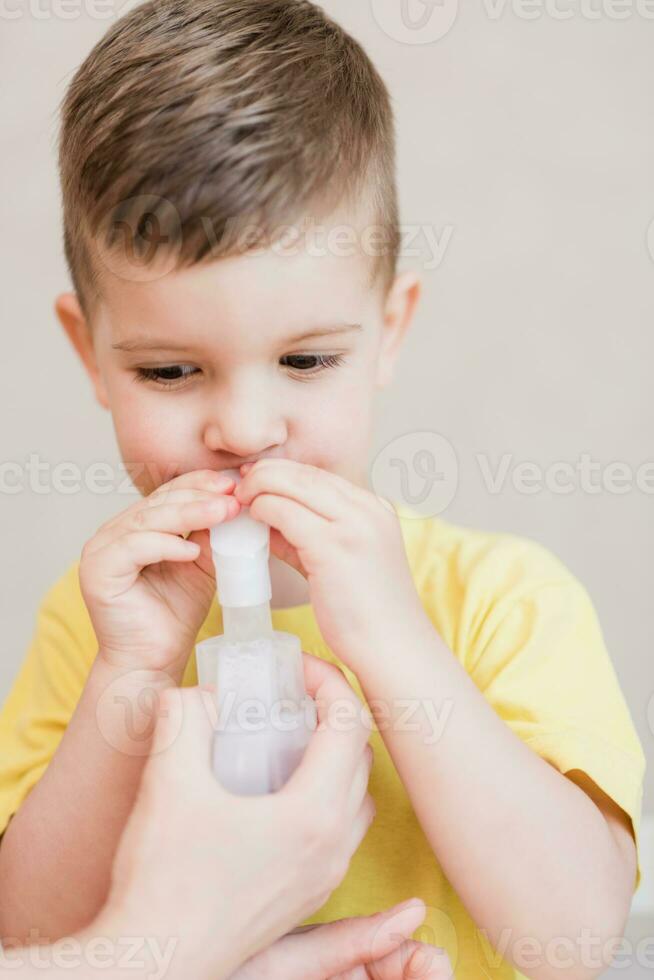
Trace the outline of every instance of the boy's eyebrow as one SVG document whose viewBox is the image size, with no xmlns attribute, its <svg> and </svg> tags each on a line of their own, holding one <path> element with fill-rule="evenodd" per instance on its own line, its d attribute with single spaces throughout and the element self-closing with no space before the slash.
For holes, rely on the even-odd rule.
<svg viewBox="0 0 654 980">
<path fill-rule="evenodd" d="M 138 336 L 112 345 L 112 349 L 131 352 L 136 351 L 159 350 L 187 350 L 189 345 L 162 340 L 151 339 L 145 336 Z M 354 330 L 359 331 L 363 329 L 362 324 L 351 324 L 347 323 L 328 327 L 316 328 L 287 339 L 286 343 L 294 343 L 312 338 L 326 336 L 338 333 L 348 332 Z"/>
</svg>

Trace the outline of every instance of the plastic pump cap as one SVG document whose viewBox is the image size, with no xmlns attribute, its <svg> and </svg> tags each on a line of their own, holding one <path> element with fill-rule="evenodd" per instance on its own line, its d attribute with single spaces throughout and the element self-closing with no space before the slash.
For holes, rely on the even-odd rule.
<svg viewBox="0 0 654 980">
<path fill-rule="evenodd" d="M 242 507 L 237 517 L 210 528 L 210 540 L 217 581 L 218 598 L 221 606 L 238 607 L 257 605 L 270 601 L 272 594 L 269 567 L 269 550 L 270 526 L 249 516 L 249 507 Z M 239 483 L 241 478 L 239 471 L 230 469 L 223 472 Z"/>
</svg>

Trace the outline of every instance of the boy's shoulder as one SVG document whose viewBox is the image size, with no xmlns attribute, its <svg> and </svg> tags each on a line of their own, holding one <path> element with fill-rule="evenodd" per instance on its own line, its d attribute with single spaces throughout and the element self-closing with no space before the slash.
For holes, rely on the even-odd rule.
<svg viewBox="0 0 654 980">
<path fill-rule="evenodd" d="M 531 589 L 554 584 L 565 585 L 585 591 L 584 586 L 567 565 L 549 548 L 535 539 L 511 532 L 485 530 L 447 521 L 438 516 L 423 516 L 412 506 L 394 501 L 394 505 L 400 521 L 408 559 L 417 585 L 444 578 L 456 580 L 461 587 L 487 589 L 496 595 L 510 593 L 519 594 L 521 589 Z"/>
</svg>

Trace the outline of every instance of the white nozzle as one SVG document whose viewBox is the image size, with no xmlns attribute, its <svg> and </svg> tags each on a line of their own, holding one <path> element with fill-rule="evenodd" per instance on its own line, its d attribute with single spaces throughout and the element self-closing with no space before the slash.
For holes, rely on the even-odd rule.
<svg viewBox="0 0 654 980">
<path fill-rule="evenodd" d="M 210 540 L 217 581 L 218 598 L 221 606 L 236 607 L 256 605 L 269 602 L 272 596 L 269 566 L 269 545 L 270 529 L 268 525 L 249 516 L 249 507 L 242 507 L 237 517 L 210 528 Z M 241 478 L 238 470 L 225 470 L 225 474 L 233 477 L 238 484 Z"/>
</svg>

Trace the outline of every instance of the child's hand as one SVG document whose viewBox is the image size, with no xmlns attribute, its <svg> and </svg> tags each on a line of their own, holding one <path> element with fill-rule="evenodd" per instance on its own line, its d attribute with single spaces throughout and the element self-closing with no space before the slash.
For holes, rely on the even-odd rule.
<svg viewBox="0 0 654 980">
<path fill-rule="evenodd" d="M 79 572 L 81 591 L 90 615 L 102 657 L 113 666 L 135 669 L 183 669 L 215 593 L 215 576 L 207 528 L 235 516 L 239 509 L 231 494 L 235 481 L 215 472 L 203 470 L 184 474 L 164 484 L 103 525 L 82 550 Z M 180 536 L 189 533 L 187 541 Z"/>
<path fill-rule="evenodd" d="M 287 935 L 249 960 L 233 974 L 230 980 L 347 980 L 409 980 L 449 980 L 453 975 L 449 958 L 444 950 L 410 939 L 411 933 L 422 924 L 425 914 L 425 904 L 415 901 L 405 909 L 401 905 L 376 915 L 350 918 L 323 925 L 308 927 Z"/>
<path fill-rule="evenodd" d="M 411 576 L 398 517 L 388 502 L 334 474 L 312 466 L 287 460 L 266 459 L 242 466 L 243 478 L 233 494 L 240 503 L 250 507 L 251 516 L 271 526 L 270 547 L 273 554 L 301 572 L 309 582 L 311 601 L 322 636 L 335 655 L 356 672 L 358 651 L 371 649 L 389 621 L 410 622 L 425 614 Z"/>
</svg>

